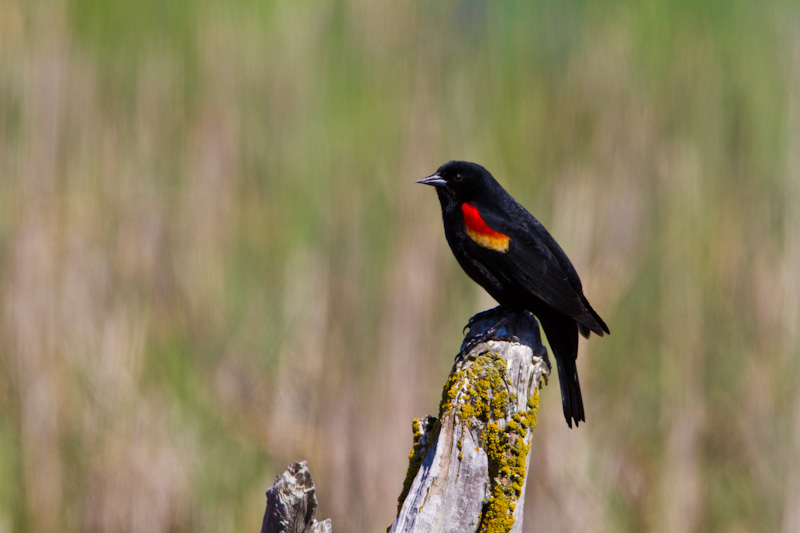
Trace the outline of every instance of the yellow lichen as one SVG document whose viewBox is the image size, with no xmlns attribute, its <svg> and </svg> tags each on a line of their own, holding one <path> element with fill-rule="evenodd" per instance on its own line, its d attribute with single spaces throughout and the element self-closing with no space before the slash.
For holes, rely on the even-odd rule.
<svg viewBox="0 0 800 533">
<path fill-rule="evenodd" d="M 422 429 L 422 425 L 419 418 L 415 418 L 412 423 L 413 435 L 413 446 L 409 456 L 409 463 L 401 494 L 398 499 L 398 512 L 399 512 L 423 461 L 428 450 L 428 446 L 437 440 L 440 429 L 440 424 L 439 420 L 431 419 L 431 423 L 427 429 L 428 432 L 427 439 L 423 442 L 424 435 Z"/>
<path fill-rule="evenodd" d="M 514 524 L 515 503 L 521 495 L 526 473 L 525 468 L 529 447 L 524 440 L 527 432 L 535 427 L 539 402 L 538 392 L 534 390 L 534 395 L 528 402 L 528 410 L 513 417 L 502 431 L 495 423 L 488 423 L 482 435 L 489 462 L 489 472 L 492 485 L 490 498 L 482 515 L 479 531 L 489 533 L 507 533 Z"/>
<path fill-rule="evenodd" d="M 515 503 L 521 495 L 525 479 L 525 468 L 529 447 L 524 441 L 526 434 L 536 426 L 539 403 L 538 391 L 534 389 L 532 397 L 527 400 L 527 411 L 514 414 L 502 430 L 497 421 L 506 419 L 510 403 L 516 404 L 516 397 L 508 392 L 506 382 L 507 362 L 497 354 L 486 352 L 472 359 L 470 365 L 453 373 L 445 385 L 440 406 L 440 418 L 453 414 L 474 428 L 482 428 L 479 434 L 479 442 L 487 455 L 489 464 L 490 496 L 482 514 L 479 531 L 490 533 L 508 533 L 514 522 Z M 463 460 L 461 449 L 462 440 L 458 439 L 459 460 Z M 453 407 L 459 405 L 457 412 L 453 413 Z"/>
</svg>

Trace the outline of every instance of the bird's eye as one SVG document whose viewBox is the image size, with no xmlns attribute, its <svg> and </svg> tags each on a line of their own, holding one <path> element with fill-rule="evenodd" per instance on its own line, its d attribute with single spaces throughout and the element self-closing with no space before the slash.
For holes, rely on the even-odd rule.
<svg viewBox="0 0 800 533">
<path fill-rule="evenodd" d="M 461 182 L 463 178 L 462 174 L 459 173 L 455 175 L 454 180 L 457 182 Z"/>
</svg>

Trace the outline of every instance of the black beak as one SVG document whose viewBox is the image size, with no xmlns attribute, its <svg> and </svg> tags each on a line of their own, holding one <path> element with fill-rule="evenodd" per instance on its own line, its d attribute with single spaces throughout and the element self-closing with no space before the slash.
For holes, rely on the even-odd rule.
<svg viewBox="0 0 800 533">
<path fill-rule="evenodd" d="M 428 177 L 415 181 L 415 183 L 419 183 L 439 187 L 444 187 L 448 184 L 442 177 L 437 174 L 434 174 Z"/>
</svg>

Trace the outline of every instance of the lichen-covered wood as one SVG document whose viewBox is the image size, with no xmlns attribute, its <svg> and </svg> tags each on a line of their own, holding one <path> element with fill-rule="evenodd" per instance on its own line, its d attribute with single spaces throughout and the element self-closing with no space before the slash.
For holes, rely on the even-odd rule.
<svg viewBox="0 0 800 533">
<path fill-rule="evenodd" d="M 522 532 L 524 492 L 528 476 L 529 452 L 539 404 L 538 390 L 542 377 L 549 373 L 545 350 L 542 346 L 537 322 L 531 314 L 509 314 L 499 307 L 474 317 L 462 348 L 470 345 L 474 338 L 482 341 L 457 360 L 445 385 L 438 420 L 431 417 L 414 423 L 414 443 L 406 481 L 401 497 L 399 513 L 390 532 Z M 501 319 L 506 319 L 504 326 L 485 339 L 486 333 Z"/>
<path fill-rule="evenodd" d="M 320 522 L 315 521 L 317 506 L 316 491 L 305 461 L 289 464 L 283 474 L 277 477 L 275 483 L 267 492 L 267 504 L 263 520 L 261 533 L 332 533 L 332 527 L 330 519 Z"/>
</svg>

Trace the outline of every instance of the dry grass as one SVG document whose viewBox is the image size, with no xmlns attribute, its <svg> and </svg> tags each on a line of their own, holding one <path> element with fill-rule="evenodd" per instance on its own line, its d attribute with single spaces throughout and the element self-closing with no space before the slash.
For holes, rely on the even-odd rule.
<svg viewBox="0 0 800 533">
<path fill-rule="evenodd" d="M 412 417 L 433 412 L 464 322 L 492 302 L 461 274 L 444 243 L 436 200 L 411 181 L 456 156 L 482 162 L 549 227 L 576 263 L 588 295 L 612 328 L 612 336 L 582 344 L 580 361 L 589 423 L 571 432 L 563 425 L 556 387 L 545 389 L 525 510 L 547 531 L 797 531 L 800 527 L 800 404 L 796 398 L 800 344 L 800 17 L 791 3 L 771 2 L 759 6 L 653 2 L 637 7 L 549 3 L 484 6 L 468 2 L 383 5 L 360 1 L 313 5 L 287 2 L 188 3 L 0 0 L 0 527 L 0 531 L 239 531 L 259 528 L 265 489 L 289 460 L 307 459 L 318 484 L 321 510 L 342 531 L 375 531 L 391 523 L 404 472 Z"/>
</svg>

